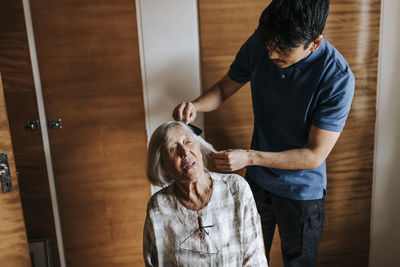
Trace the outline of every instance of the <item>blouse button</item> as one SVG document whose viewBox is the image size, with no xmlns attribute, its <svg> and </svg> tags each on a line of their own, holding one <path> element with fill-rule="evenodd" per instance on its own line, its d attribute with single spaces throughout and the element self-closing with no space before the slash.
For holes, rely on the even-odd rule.
<svg viewBox="0 0 400 267">
<path fill-rule="evenodd" d="M 282 74 L 281 77 L 283 79 L 285 79 L 286 76 L 284 75 L 286 74 Z"/>
</svg>

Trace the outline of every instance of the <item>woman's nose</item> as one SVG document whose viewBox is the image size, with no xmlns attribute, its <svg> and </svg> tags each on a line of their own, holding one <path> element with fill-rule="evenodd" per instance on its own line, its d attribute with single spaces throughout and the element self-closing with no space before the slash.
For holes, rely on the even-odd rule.
<svg viewBox="0 0 400 267">
<path fill-rule="evenodd" d="M 182 157 L 183 156 L 187 156 L 189 154 L 189 150 L 186 146 L 182 145 L 179 146 L 179 151 Z"/>
</svg>

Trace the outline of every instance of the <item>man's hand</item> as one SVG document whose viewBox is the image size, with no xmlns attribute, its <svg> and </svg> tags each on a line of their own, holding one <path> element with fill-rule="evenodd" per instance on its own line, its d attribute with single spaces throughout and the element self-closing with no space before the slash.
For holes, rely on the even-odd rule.
<svg viewBox="0 0 400 267">
<path fill-rule="evenodd" d="M 221 171 L 226 172 L 230 172 L 238 170 L 243 168 L 249 165 L 249 156 L 248 150 L 238 149 L 228 149 L 230 150 L 225 150 L 214 153 L 211 156 L 213 157 L 216 167 Z"/>
<path fill-rule="evenodd" d="M 187 124 L 193 122 L 196 117 L 197 113 L 197 111 L 193 103 L 191 102 L 183 102 L 176 107 L 175 108 L 172 115 L 174 119 L 178 121 L 182 121 Z"/>
<path fill-rule="evenodd" d="M 177 106 L 174 110 L 172 115 L 175 120 L 184 122 L 187 124 L 193 122 L 196 117 L 197 112 L 207 112 L 212 111 L 216 109 L 228 98 L 232 95 L 244 85 L 244 83 L 238 83 L 234 81 L 226 74 L 216 84 L 197 98 L 190 102 L 183 102 Z"/>
</svg>

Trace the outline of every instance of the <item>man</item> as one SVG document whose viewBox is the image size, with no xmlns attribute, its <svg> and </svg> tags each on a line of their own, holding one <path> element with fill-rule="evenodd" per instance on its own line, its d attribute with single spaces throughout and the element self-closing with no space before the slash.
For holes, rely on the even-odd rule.
<svg viewBox="0 0 400 267">
<path fill-rule="evenodd" d="M 327 181 L 325 160 L 335 144 L 344 126 L 350 107 L 354 92 L 354 76 L 344 58 L 322 35 L 329 9 L 329 0 L 275 0 L 263 11 L 256 31 L 241 47 L 227 74 L 215 85 L 192 102 L 183 102 L 175 108 L 173 115 L 175 119 L 189 123 L 194 120 L 197 112 L 208 112 L 216 109 L 247 82 L 251 83 L 254 117 L 254 130 L 250 150 L 232 149 L 215 153 L 213 157 L 216 165 L 220 170 L 228 172 L 247 167 L 246 177 L 252 189 L 261 219 L 265 248 L 268 259 L 276 223 L 278 225 L 285 266 L 316 266 L 317 254 L 324 218 L 324 199 Z"/>
</svg>

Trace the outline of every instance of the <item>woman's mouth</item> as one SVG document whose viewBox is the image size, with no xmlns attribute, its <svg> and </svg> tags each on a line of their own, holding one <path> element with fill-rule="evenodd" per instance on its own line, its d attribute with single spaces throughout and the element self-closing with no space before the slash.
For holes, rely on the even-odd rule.
<svg viewBox="0 0 400 267">
<path fill-rule="evenodd" d="M 191 162 L 190 162 L 186 164 L 183 166 L 183 170 L 187 170 L 192 168 L 196 165 L 195 161 Z"/>
</svg>

